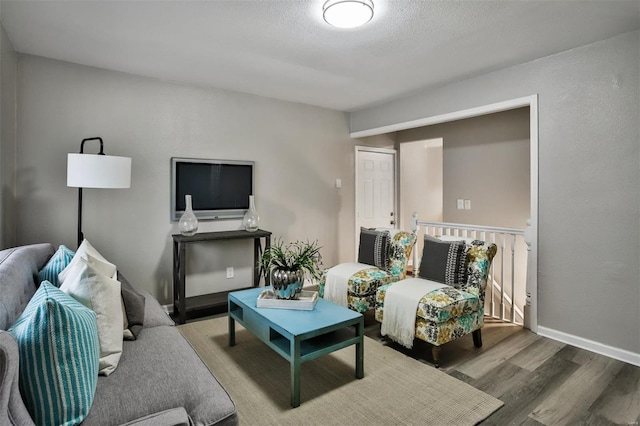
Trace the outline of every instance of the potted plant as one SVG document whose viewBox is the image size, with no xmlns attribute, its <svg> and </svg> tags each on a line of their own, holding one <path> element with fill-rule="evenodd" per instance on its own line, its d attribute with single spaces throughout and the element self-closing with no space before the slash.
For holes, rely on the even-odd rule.
<svg viewBox="0 0 640 426">
<path fill-rule="evenodd" d="M 314 280 L 320 279 L 322 261 L 317 240 L 313 242 L 306 242 L 296 241 L 285 244 L 281 239 L 277 239 L 274 244 L 264 250 L 259 260 L 260 269 L 265 278 L 272 274 L 271 283 L 277 298 L 284 299 L 297 299 L 302 288 L 306 273 Z"/>
</svg>

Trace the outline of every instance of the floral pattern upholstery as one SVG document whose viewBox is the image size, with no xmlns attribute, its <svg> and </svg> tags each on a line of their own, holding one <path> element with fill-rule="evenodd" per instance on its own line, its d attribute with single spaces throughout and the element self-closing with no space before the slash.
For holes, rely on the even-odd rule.
<svg viewBox="0 0 640 426">
<path fill-rule="evenodd" d="M 484 324 L 484 296 L 487 279 L 492 260 L 497 251 L 497 245 L 476 240 L 468 244 L 468 255 L 467 280 L 453 287 L 447 287 L 432 291 L 423 296 L 419 302 L 416 314 L 416 330 L 415 337 L 437 346 L 444 344 L 481 328 Z M 380 286 L 376 294 L 375 305 L 375 319 L 381 323 L 384 315 L 384 299 L 387 290 L 391 284 Z"/>
<path fill-rule="evenodd" d="M 482 327 L 484 323 L 482 319 L 483 315 L 476 311 L 475 313 L 441 323 L 435 323 L 422 319 L 416 320 L 416 338 L 420 339 L 438 346 L 447 343 L 472 332 Z"/>
<path fill-rule="evenodd" d="M 478 311 L 479 304 L 479 300 L 478 296 L 457 289 L 452 287 L 448 287 L 433 291 L 425 295 L 418 304 L 417 316 L 433 322 L 440 323 Z"/>
<path fill-rule="evenodd" d="M 348 289 L 347 300 L 349 309 L 363 313 L 376 308 L 376 293 L 380 286 L 397 281 L 406 277 L 406 269 L 412 250 L 417 238 L 415 233 L 400 231 L 394 235 L 389 245 L 389 264 L 386 271 L 375 267 L 371 267 L 360 271 L 350 277 L 348 283 Z M 320 297 L 324 297 L 327 270 L 323 270 L 321 277 L 318 292 Z"/>
<path fill-rule="evenodd" d="M 394 281 L 406 278 L 407 265 L 417 238 L 416 233 L 402 231 L 395 234 L 390 243 L 389 250 L 389 262 L 388 271 L 393 277 L 397 277 Z"/>
<path fill-rule="evenodd" d="M 375 299 L 376 291 L 380 286 L 398 280 L 386 271 L 374 267 L 359 271 L 349 278 L 347 300 L 349 309 L 360 312 L 364 312 L 375 308 Z M 327 270 L 323 270 L 321 278 L 321 282 L 319 288 L 319 296 L 324 298 L 324 293 Z"/>
</svg>

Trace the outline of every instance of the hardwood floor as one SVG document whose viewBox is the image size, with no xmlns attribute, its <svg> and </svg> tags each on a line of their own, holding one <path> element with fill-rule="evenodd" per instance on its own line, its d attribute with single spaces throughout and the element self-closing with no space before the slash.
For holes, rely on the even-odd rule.
<svg viewBox="0 0 640 426">
<path fill-rule="evenodd" d="M 640 368 L 623 362 L 536 335 L 519 326 L 489 321 L 482 330 L 483 348 L 474 348 L 471 334 L 442 346 L 440 366 L 441 370 L 503 401 L 505 405 L 481 424 L 490 425 L 638 425 L 640 421 Z M 393 348 L 427 364 L 432 364 L 430 345 L 417 339 L 413 349 L 409 350 L 381 336 L 379 332 L 380 326 L 369 312 L 365 317 L 365 332 L 367 336 L 381 341 Z"/>
</svg>

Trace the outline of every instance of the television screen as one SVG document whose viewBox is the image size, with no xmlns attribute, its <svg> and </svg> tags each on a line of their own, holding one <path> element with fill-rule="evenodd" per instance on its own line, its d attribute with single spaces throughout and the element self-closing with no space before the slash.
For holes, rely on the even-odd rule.
<svg viewBox="0 0 640 426">
<path fill-rule="evenodd" d="M 191 195 L 193 211 L 199 219 L 217 219 L 242 217 L 245 213 L 249 206 L 249 196 L 253 194 L 253 162 L 249 161 L 215 160 L 177 158 L 172 159 L 171 206 L 171 220 L 179 220 L 185 209 L 185 195 Z"/>
</svg>

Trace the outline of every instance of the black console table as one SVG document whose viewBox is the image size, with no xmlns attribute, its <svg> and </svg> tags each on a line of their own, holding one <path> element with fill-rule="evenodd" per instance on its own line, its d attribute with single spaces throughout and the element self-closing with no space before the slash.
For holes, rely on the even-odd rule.
<svg viewBox="0 0 640 426">
<path fill-rule="evenodd" d="M 188 243 L 243 239 L 254 239 L 254 271 L 252 287 L 258 287 L 262 272 L 257 262 L 263 251 L 260 239 L 265 238 L 265 249 L 270 247 L 271 232 L 260 229 L 254 232 L 249 232 L 244 230 L 198 233 L 192 236 L 186 236 L 179 234 L 173 234 L 173 277 L 174 315 L 178 320 L 179 324 L 185 324 L 187 312 L 216 307 L 227 307 L 227 296 L 230 291 L 222 291 L 198 296 L 186 297 L 185 290 L 186 256 L 186 250 Z M 266 285 L 270 284 L 268 276 L 266 276 Z M 236 291 L 241 289 L 232 289 Z"/>
</svg>

